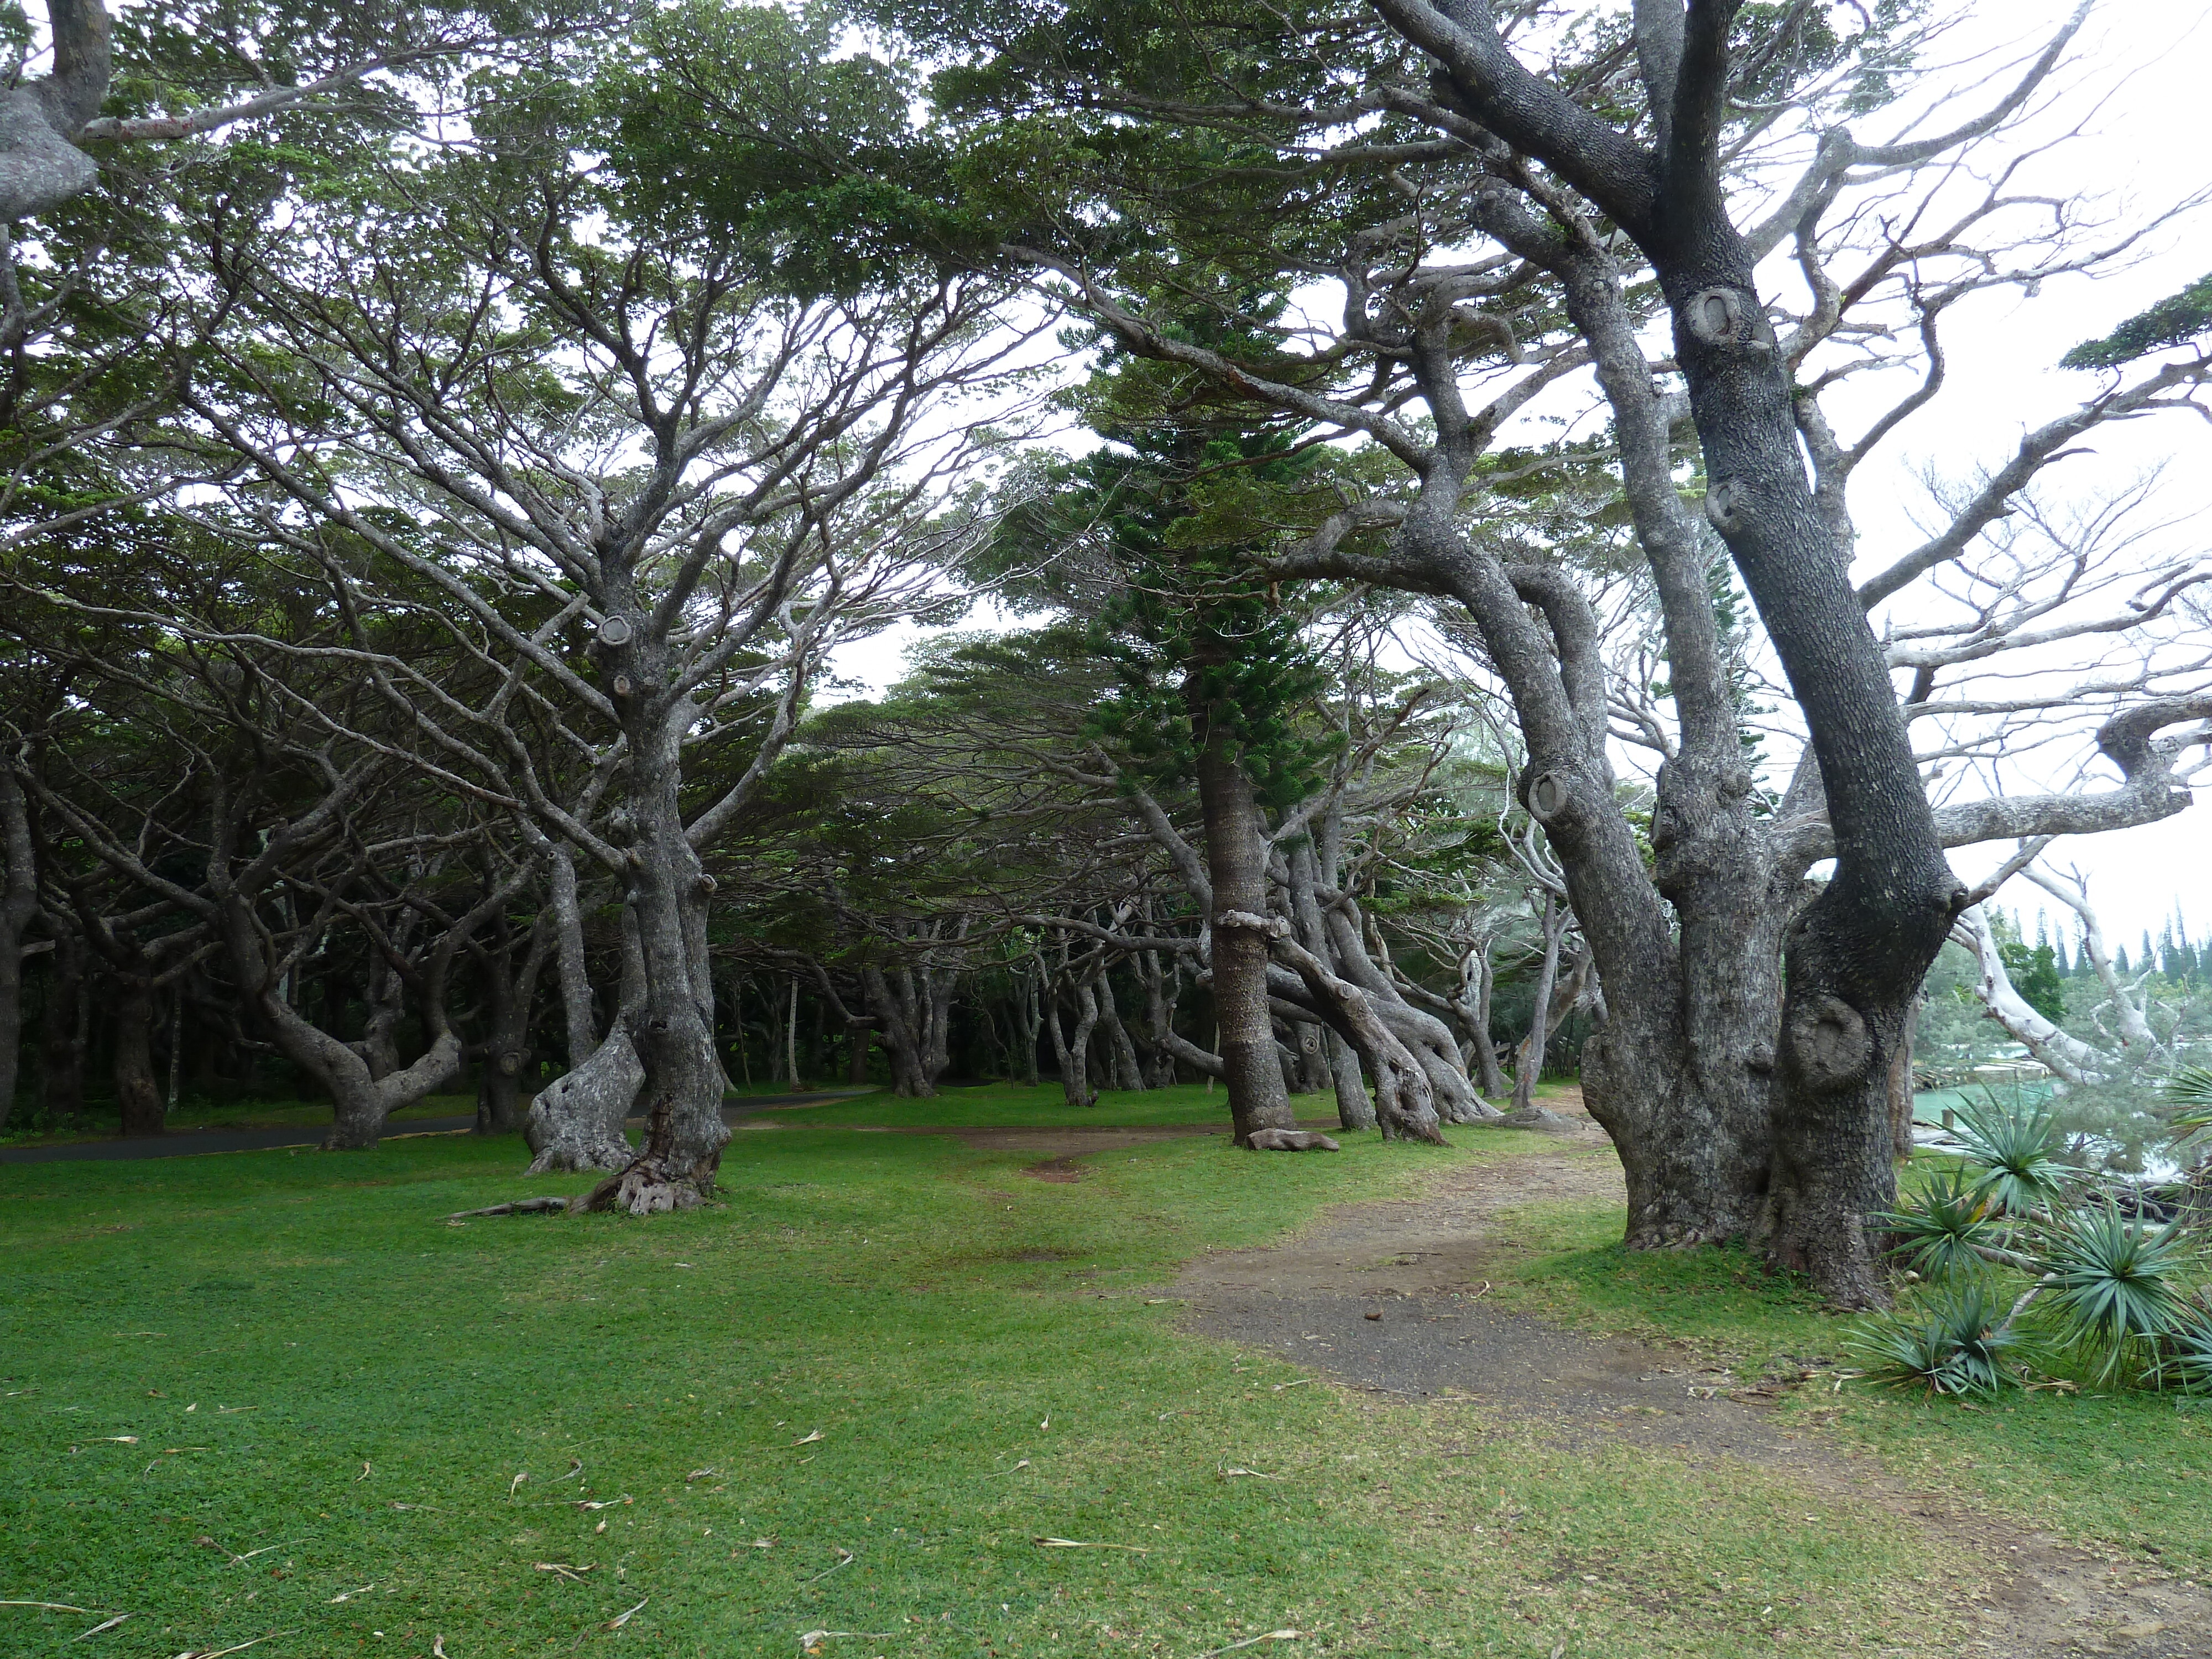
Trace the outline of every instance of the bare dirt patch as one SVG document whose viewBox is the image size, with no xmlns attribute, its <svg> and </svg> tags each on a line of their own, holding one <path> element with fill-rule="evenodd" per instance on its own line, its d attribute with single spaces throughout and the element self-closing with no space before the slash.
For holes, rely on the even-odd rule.
<svg viewBox="0 0 2212 1659">
<path fill-rule="evenodd" d="M 1732 1379 L 1680 1350 L 1573 1332 L 1488 1303 L 1483 1267 L 1510 1246 L 1495 1226 L 1500 1211 L 1547 1200 L 1622 1195 L 1620 1170 L 1601 1134 L 1583 1117 L 1583 1128 L 1542 1152 L 1444 1173 L 1421 1200 L 1342 1206 L 1296 1238 L 1268 1250 L 1218 1253 L 1190 1264 L 1174 1288 L 1192 1303 L 1185 1328 L 1288 1358 L 1352 1387 L 1411 1398 L 1447 1395 L 1475 1400 L 1547 1424 L 1547 1431 L 1572 1441 L 1619 1441 L 1692 1453 L 1691 1466 L 1720 1484 L 1732 1464 L 1749 1465 L 1801 1483 L 1815 1501 L 1824 1494 L 1873 1506 L 1926 1536 L 1929 1554 L 1986 1580 L 1976 1609 L 1989 1634 L 1979 1650 L 2015 1656 L 2101 1654 L 2129 1659 L 2199 1659 L 2212 1653 L 2212 1595 L 2130 1563 L 2094 1553 L 1898 1482 L 1834 1436 L 1784 1425 L 1767 1411 L 1722 1392 Z M 1549 1101 L 1554 1109 L 1578 1111 L 1579 1101 Z"/>
</svg>

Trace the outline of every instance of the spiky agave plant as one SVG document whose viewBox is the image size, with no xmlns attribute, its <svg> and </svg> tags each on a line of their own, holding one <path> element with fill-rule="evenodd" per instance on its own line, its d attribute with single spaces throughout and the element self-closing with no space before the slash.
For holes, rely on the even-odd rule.
<svg viewBox="0 0 2212 1659">
<path fill-rule="evenodd" d="M 1976 1176 L 1956 1168 L 1936 1176 L 1919 1195 L 1895 1211 L 1869 1215 L 1869 1222 L 1893 1236 L 1894 1251 L 1926 1279 L 1946 1279 L 1959 1271 L 1978 1268 L 1982 1251 L 1998 1245 L 1998 1203 Z"/>
<path fill-rule="evenodd" d="M 1844 1350 L 1864 1366 L 1868 1375 L 1894 1387 L 1920 1387 L 1932 1394 L 1951 1395 L 1993 1392 L 2020 1379 L 2012 1360 L 2024 1340 L 2007 1317 L 2007 1304 L 1984 1278 L 1956 1279 L 1913 1308 L 1899 1308 L 1865 1321 L 1843 1344 Z"/>
<path fill-rule="evenodd" d="M 2212 1131 L 2212 1067 L 2200 1065 L 2180 1067 L 2166 1080 L 2162 1091 L 2177 1107 L 2168 1121 L 2179 1133 L 2177 1146 L 2202 1142 Z"/>
<path fill-rule="evenodd" d="M 2049 1208 L 2061 1190 L 2064 1170 L 2057 1154 L 2058 1130 L 2048 1104 L 2016 1102 L 2008 1108 L 1989 1092 L 1982 1102 L 1962 1104 L 1954 1130 L 1972 1164 L 1979 1167 L 1976 1189 L 1991 1198 L 1997 1210 L 2023 1218 Z"/>
<path fill-rule="evenodd" d="M 2160 1385 L 2191 1396 L 2212 1395 L 2212 1303 L 2207 1303 L 2205 1291 L 2185 1303 L 2174 1331 L 2166 1342 L 2156 1376 Z"/>
<path fill-rule="evenodd" d="M 2046 1318 L 2060 1342 L 2088 1353 L 2105 1353 L 2098 1381 L 2108 1382 L 2130 1357 L 2141 1357 L 2147 1346 L 2174 1336 L 2187 1323 L 2187 1310 L 2179 1280 L 2192 1253 L 2178 1224 L 2129 1221 L 2109 1201 L 2057 1218 L 2049 1229 L 2040 1254 Z"/>
</svg>

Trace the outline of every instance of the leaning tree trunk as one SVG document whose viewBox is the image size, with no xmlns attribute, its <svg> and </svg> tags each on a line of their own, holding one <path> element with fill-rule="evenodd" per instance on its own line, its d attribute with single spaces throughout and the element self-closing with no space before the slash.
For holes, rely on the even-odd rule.
<svg viewBox="0 0 2212 1659">
<path fill-rule="evenodd" d="M 1354 1048 L 1333 1029 L 1324 1029 L 1323 1036 L 1330 1076 L 1339 1110 L 1340 1127 L 1347 1130 L 1362 1130 L 1377 1127 L 1376 1109 L 1365 1086 L 1359 1059 Z"/>
<path fill-rule="evenodd" d="M 1533 994 L 1529 1029 L 1516 1050 L 1512 1100 L 1515 1113 L 1524 1113 L 1533 1109 L 1534 1091 L 1547 1042 L 1551 1006 L 1565 926 L 1556 901 L 1547 893 L 1541 920 L 1544 951 Z"/>
<path fill-rule="evenodd" d="M 530 1104 L 524 1124 L 525 1141 L 534 1155 L 528 1172 L 532 1175 L 589 1170 L 617 1170 L 627 1167 L 636 1156 L 623 1131 L 644 1080 L 644 1070 L 626 1024 L 619 1024 L 596 1045 L 590 1057 L 538 1092 Z"/>
<path fill-rule="evenodd" d="M 1210 955 L 1218 1041 L 1236 1144 L 1247 1146 L 1253 1133 L 1264 1128 L 1295 1128 L 1295 1119 L 1276 1055 L 1267 988 L 1267 871 L 1260 811 L 1252 783 L 1240 762 L 1229 732 L 1208 720 L 1208 711 L 1201 703 L 1192 709 L 1194 732 L 1200 738 L 1196 769 L 1213 905 Z M 1188 679 L 1194 701 L 1204 674 L 1194 668 Z"/>
</svg>

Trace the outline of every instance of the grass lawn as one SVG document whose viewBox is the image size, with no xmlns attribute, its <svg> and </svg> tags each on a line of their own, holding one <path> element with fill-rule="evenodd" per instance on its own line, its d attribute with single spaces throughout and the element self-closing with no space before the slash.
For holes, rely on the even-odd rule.
<svg viewBox="0 0 2212 1659">
<path fill-rule="evenodd" d="M 1617 1248 L 1625 1219 L 1619 1206 L 1589 1203 L 1533 1205 L 1503 1218 L 1516 1245 L 1497 1269 L 1505 1301 L 1564 1322 L 1660 1341 L 1683 1341 L 1731 1364 L 1746 1381 L 1797 1379 L 1808 1370 L 1830 1374 L 1784 1391 L 1779 1409 L 1803 1421 L 1832 1424 L 1916 1485 L 2001 1511 L 2062 1536 L 2133 1553 L 2186 1575 L 2212 1578 L 2212 1412 L 2181 1409 L 2173 1397 L 2098 1389 L 2093 1367 L 2052 1366 L 2080 1389 L 2014 1391 L 1980 1404 L 1933 1400 L 1856 1380 L 1835 1389 L 1832 1372 L 1850 1365 L 1840 1346 L 1852 1321 L 1821 1309 L 1743 1250 L 1629 1254 Z M 1919 1177 L 1940 1162 L 1923 1155 L 1913 1168 Z"/>
<path fill-rule="evenodd" d="M 1179 1334 L 1164 1289 L 1179 1262 L 1209 1249 L 1264 1243 L 1334 1201 L 1414 1191 L 1448 1160 L 1509 1164 L 1537 1138 L 1467 1133 L 1448 1151 L 1348 1136 L 1341 1157 L 1255 1157 L 1196 1138 L 1094 1155 L 1080 1184 L 1041 1183 L 1018 1173 L 1037 1154 L 976 1152 L 951 1139 L 851 1133 L 869 1110 L 937 1122 L 1212 1121 L 1221 1097 L 1187 1088 L 1072 1114 L 1053 1090 L 963 1091 L 934 1103 L 858 1102 L 766 1115 L 740 1129 L 724 1163 L 724 1206 L 671 1218 L 441 1218 L 528 1191 L 576 1191 L 584 1176 L 524 1182 L 519 1146 L 461 1137 L 398 1139 L 368 1155 L 277 1152 L 165 1161 L 0 1167 L 9 1273 L 0 1325 L 0 1599 L 67 1602 L 90 1613 L 0 1606 L 0 1653 L 173 1656 L 266 1638 L 255 1658 L 501 1654 L 795 1655 L 808 1632 L 828 1658 L 1203 1653 L 1279 1628 L 1307 1632 L 1282 1653 L 1741 1656 L 1960 1652 L 1958 1585 L 1877 1514 L 1811 1508 L 1787 1480 L 1623 1446 L 1565 1449 L 1529 1425 L 1462 1401 L 1404 1402 L 1314 1383 L 1289 1364 Z M 1609 1254 L 1599 1215 L 1530 1215 L 1517 1285 L 1553 1277 L 1558 1312 L 1628 1326 L 1636 1320 L 1769 1354 L 1832 1342 L 1834 1328 L 1789 1296 L 1716 1263 Z M 1971 1419 L 1845 1394 L 1844 1420 L 1905 1463 L 1964 1443 L 1992 1467 L 2023 1429 L 2042 1447 L 2138 1407 L 2042 1400 Z M 2167 1459 L 2198 1473 L 2146 1530 L 2075 1528 L 2181 1551 L 2209 1538 L 2202 1424 L 2144 1407 Z M 2036 1492 L 1990 1490 L 2026 1513 L 2051 1500 L 2047 1478 Z M 79 1646 L 70 1638 L 124 1611 L 131 1620 Z"/>
</svg>

